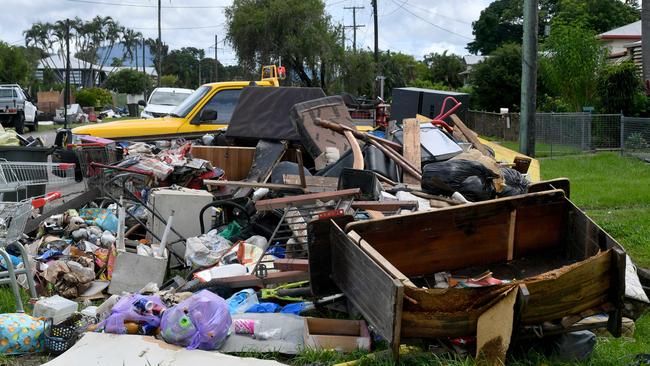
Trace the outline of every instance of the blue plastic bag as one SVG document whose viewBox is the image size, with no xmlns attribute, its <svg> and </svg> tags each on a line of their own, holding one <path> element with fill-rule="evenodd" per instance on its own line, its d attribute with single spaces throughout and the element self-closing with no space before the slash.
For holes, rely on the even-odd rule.
<svg viewBox="0 0 650 366">
<path fill-rule="evenodd" d="M 111 231 L 113 233 L 117 233 L 118 220 L 116 216 L 109 209 L 93 208 L 79 209 L 79 216 L 83 218 L 87 224 L 91 225 L 95 225 L 105 230 Z"/>
<path fill-rule="evenodd" d="M 269 302 L 262 302 L 264 303 L 259 303 L 252 306 L 245 311 L 247 313 L 273 313 L 278 312 L 281 308 L 281 306 L 277 304 Z"/>
</svg>

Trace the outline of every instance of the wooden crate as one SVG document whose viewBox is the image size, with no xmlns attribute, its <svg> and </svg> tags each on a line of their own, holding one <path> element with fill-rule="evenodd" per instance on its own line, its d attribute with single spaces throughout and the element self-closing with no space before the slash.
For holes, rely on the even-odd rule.
<svg viewBox="0 0 650 366">
<path fill-rule="evenodd" d="M 417 337 L 436 338 L 476 335 L 479 317 L 515 290 L 519 293 L 511 323 L 517 336 L 545 322 L 567 320 L 598 311 L 607 311 L 610 315 L 609 331 L 615 335 L 619 335 L 624 284 L 625 256 L 617 243 L 572 203 L 561 189 L 441 209 L 435 211 L 350 223 L 344 229 L 332 223 L 329 232 L 330 247 L 324 249 L 324 245 L 310 247 L 310 258 L 319 257 L 332 264 L 330 277 L 375 329 L 397 349 L 401 337 Z M 487 269 L 493 271 L 495 278 L 512 279 L 511 283 L 488 287 L 435 289 L 430 281 L 434 273 L 444 271 L 479 273 Z M 321 270 L 312 280 L 312 288 L 329 288 Z M 519 272 L 508 274 L 511 268 L 518 268 Z M 553 330 L 560 332 L 568 327 Z"/>
</svg>

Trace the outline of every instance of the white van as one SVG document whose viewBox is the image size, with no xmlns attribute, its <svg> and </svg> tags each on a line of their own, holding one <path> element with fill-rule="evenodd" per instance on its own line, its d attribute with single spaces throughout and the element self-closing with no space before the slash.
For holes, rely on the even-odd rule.
<svg viewBox="0 0 650 366">
<path fill-rule="evenodd" d="M 185 100 L 188 96 L 194 92 L 194 89 L 177 88 L 161 87 L 153 90 L 147 102 L 140 100 L 138 104 L 145 107 L 141 114 L 141 118 L 149 119 L 152 118 L 163 117 L 167 115 L 177 106 Z"/>
</svg>

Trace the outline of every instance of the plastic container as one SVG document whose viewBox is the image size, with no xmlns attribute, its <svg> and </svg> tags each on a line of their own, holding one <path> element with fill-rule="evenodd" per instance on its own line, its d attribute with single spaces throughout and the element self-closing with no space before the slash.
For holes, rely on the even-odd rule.
<svg viewBox="0 0 650 366">
<path fill-rule="evenodd" d="M 58 295 L 55 295 L 51 297 L 42 299 L 37 301 L 34 307 L 33 317 L 38 317 L 53 318 L 53 324 L 57 325 L 68 319 L 78 308 L 78 304 L 75 302 L 64 298 Z"/>
<path fill-rule="evenodd" d="M 281 338 L 282 332 L 281 328 L 270 326 L 261 320 L 245 319 L 233 319 L 233 329 L 236 334 L 245 335 L 251 335 L 254 339 L 263 340 L 277 339 Z"/>
</svg>

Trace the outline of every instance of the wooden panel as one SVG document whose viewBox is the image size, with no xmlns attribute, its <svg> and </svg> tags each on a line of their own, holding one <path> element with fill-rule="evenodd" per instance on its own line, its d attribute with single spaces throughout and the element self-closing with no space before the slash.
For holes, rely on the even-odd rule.
<svg viewBox="0 0 650 366">
<path fill-rule="evenodd" d="M 561 189 L 565 192 L 565 196 L 570 199 L 570 182 L 568 178 L 557 178 L 555 179 L 542 181 L 531 184 L 528 188 L 528 192 L 531 193 L 539 192 L 547 190 Z"/>
<path fill-rule="evenodd" d="M 561 203 L 564 199 L 562 191 L 550 191 L 454 207 L 444 208 L 431 212 L 417 213 L 350 224 L 345 231 L 354 230 L 358 233 L 399 270 L 408 276 L 418 276 L 445 270 L 453 270 L 471 266 L 506 261 L 507 255 L 510 215 L 512 210 L 517 210 L 517 227 L 523 222 L 528 229 L 523 211 L 534 211 L 536 207 L 541 207 Z M 557 234 L 546 233 L 547 238 L 541 238 L 541 247 L 562 243 Z M 525 245 L 519 254 L 531 247 L 525 237 L 525 232 L 521 232 L 518 237 L 515 233 L 515 248 L 517 248 L 517 240 L 522 240 Z M 562 223 L 560 219 L 551 221 Z"/>
<path fill-rule="evenodd" d="M 539 324 L 545 321 L 556 320 L 568 315 L 578 314 L 584 311 L 601 305 L 608 302 L 610 298 L 610 289 L 612 280 L 611 263 L 611 250 L 569 266 L 543 274 L 525 281 L 529 294 L 527 303 L 521 315 L 522 324 Z"/>
<path fill-rule="evenodd" d="M 568 211 L 567 222 L 568 226 L 567 233 L 567 241 L 570 253 L 575 259 L 584 259 L 595 254 L 600 250 L 604 250 L 616 247 L 617 248 L 623 249 L 618 242 L 614 239 L 601 228 L 582 211 L 570 201 L 567 201 Z"/>
<path fill-rule="evenodd" d="M 192 156 L 198 158 L 210 161 L 214 167 L 218 167 L 224 170 L 228 179 L 233 180 L 242 180 L 247 176 L 252 164 L 255 152 L 255 148 L 249 147 L 232 147 L 210 146 L 198 146 L 194 145 L 191 150 Z"/>
<path fill-rule="evenodd" d="M 309 192 L 320 192 L 333 191 L 337 190 L 338 186 L 338 178 L 336 177 L 309 176 L 305 176 L 306 185 Z M 300 177 L 297 175 L 283 174 L 283 180 L 285 184 L 294 185 L 300 185 Z"/>
<path fill-rule="evenodd" d="M 393 278 L 381 268 L 337 226 L 333 225 L 330 235 L 332 246 L 332 278 L 341 290 L 379 334 L 391 343 L 393 352 L 398 353 L 401 327 L 401 314 L 403 302 L 404 286 L 397 280 Z"/>
<path fill-rule="evenodd" d="M 414 166 L 420 168 L 422 163 L 421 162 L 420 123 L 413 118 L 403 120 L 403 154 L 404 158 Z M 403 177 L 404 183 L 411 184 L 420 184 L 420 179 L 410 174 L 405 172 Z"/>
<path fill-rule="evenodd" d="M 332 221 L 343 227 L 354 220 L 352 216 L 343 216 L 330 219 L 313 220 L 307 224 L 309 261 L 309 267 L 310 283 L 313 294 L 317 296 L 327 296 L 339 292 L 339 290 L 329 277 L 332 271 L 331 258 L 332 246 L 330 240 L 330 230 L 333 226 Z"/>
<path fill-rule="evenodd" d="M 564 242 L 566 230 L 566 204 L 564 200 L 558 201 L 538 202 L 532 205 L 525 205 L 517 209 L 517 214 L 515 232 L 515 240 L 514 257 L 521 257 L 529 253 L 534 253 L 555 247 Z"/>
</svg>

